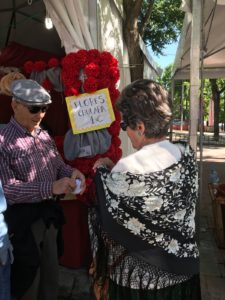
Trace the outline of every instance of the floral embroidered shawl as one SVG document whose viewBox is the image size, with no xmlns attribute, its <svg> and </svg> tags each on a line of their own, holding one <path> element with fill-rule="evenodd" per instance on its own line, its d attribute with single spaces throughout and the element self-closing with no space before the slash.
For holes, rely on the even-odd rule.
<svg viewBox="0 0 225 300">
<path fill-rule="evenodd" d="M 157 266 L 166 271 L 182 274 L 193 274 L 199 272 L 198 249 L 195 239 L 195 209 L 198 193 L 198 171 L 194 151 L 187 144 L 185 150 L 179 162 L 161 171 L 146 174 L 120 173 L 110 173 L 107 169 L 102 168 L 97 172 L 96 179 L 96 185 L 99 204 L 99 219 L 104 230 L 116 241 L 122 245 L 133 255 L 135 255 L 147 262 Z"/>
</svg>

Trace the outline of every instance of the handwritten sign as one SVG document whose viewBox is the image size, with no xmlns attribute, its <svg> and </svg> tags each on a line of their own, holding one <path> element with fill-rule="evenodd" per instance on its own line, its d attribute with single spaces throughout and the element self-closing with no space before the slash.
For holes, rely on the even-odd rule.
<svg viewBox="0 0 225 300">
<path fill-rule="evenodd" d="M 108 89 L 102 89 L 90 94 L 82 94 L 78 96 L 74 96 L 66 97 L 66 102 L 72 128 L 73 133 L 76 134 L 82 133 L 95 130 L 109 127 L 114 120 L 115 120 L 115 116 L 113 110 L 110 98 Z"/>
</svg>

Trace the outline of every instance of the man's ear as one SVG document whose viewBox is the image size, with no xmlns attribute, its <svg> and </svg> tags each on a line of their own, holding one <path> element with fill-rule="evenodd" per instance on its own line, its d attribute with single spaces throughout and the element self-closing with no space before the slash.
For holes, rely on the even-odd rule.
<svg viewBox="0 0 225 300">
<path fill-rule="evenodd" d="M 15 100 L 12 100 L 11 105 L 12 108 L 15 113 L 15 111 L 16 109 L 18 104 L 17 103 Z"/>
</svg>

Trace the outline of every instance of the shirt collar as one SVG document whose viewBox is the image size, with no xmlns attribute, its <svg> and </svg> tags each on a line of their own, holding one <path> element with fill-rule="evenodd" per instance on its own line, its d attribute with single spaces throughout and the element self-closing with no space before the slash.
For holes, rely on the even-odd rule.
<svg viewBox="0 0 225 300">
<path fill-rule="evenodd" d="M 27 129 L 22 126 L 16 121 L 14 117 L 13 118 L 12 116 L 10 121 L 13 126 L 17 128 L 17 130 L 24 134 L 26 134 L 31 135 L 31 134 Z M 39 135 L 41 133 L 42 129 L 39 127 L 40 128 L 36 128 L 35 131 L 36 135 Z"/>
</svg>

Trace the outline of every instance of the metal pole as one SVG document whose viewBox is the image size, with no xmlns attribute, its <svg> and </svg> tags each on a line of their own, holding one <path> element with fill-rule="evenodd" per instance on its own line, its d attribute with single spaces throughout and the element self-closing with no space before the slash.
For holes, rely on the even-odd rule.
<svg viewBox="0 0 225 300">
<path fill-rule="evenodd" d="M 181 119 L 180 117 L 181 121 L 181 125 L 180 128 L 182 132 L 183 129 L 183 120 L 184 122 L 183 113 L 183 106 L 184 92 L 184 88 L 183 79 L 181 82 L 181 98 L 180 111 Z"/>
<path fill-rule="evenodd" d="M 202 10 L 201 0 L 193 0 L 192 3 L 192 25 L 191 40 L 190 63 L 190 116 L 191 114 L 190 123 L 190 130 L 189 135 L 190 144 L 195 151 L 197 150 L 197 133 L 199 122 L 199 82 L 200 74 L 199 76 L 200 56 L 200 46 L 201 24 L 201 8 Z"/>
</svg>

